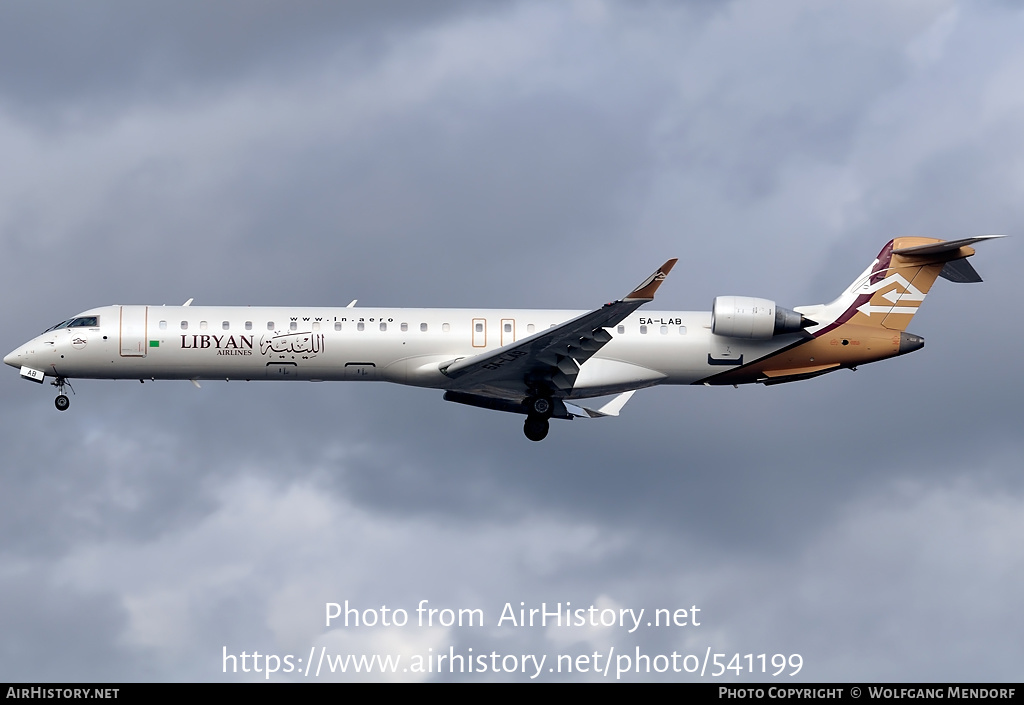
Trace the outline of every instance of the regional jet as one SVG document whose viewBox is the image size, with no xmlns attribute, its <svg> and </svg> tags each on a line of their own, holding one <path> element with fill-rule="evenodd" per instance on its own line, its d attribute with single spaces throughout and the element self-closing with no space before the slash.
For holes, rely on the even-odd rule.
<svg viewBox="0 0 1024 705">
<path fill-rule="evenodd" d="M 65 390 L 73 379 L 128 379 L 233 380 L 383 381 L 444 390 L 444 400 L 525 416 L 524 433 L 533 442 L 547 437 L 550 419 L 615 417 L 636 390 L 663 384 L 707 385 L 774 384 L 798 381 L 912 352 L 923 347 L 924 338 L 904 331 L 938 276 L 956 282 L 982 281 L 967 259 L 976 252 L 971 245 L 999 236 L 991 235 L 949 241 L 901 236 L 887 243 L 866 270 L 832 303 L 786 309 L 769 300 L 743 296 L 717 296 L 710 312 L 643 311 L 677 261 L 671 258 L 626 296 L 592 311 L 362 308 L 354 301 L 346 307 L 229 307 L 181 306 L 114 305 L 85 311 L 52 327 L 3 358 L 27 380 L 42 383 L 49 376 L 57 390 L 56 409 L 63 411 L 70 405 Z M 600 407 L 585 400 L 615 395 Z"/>
</svg>

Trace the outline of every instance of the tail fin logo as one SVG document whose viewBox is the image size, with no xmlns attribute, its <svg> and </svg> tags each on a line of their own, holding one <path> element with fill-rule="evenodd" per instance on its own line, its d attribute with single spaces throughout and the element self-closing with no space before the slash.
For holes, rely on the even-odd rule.
<svg viewBox="0 0 1024 705">
<path fill-rule="evenodd" d="M 873 283 L 867 277 L 857 291 L 858 295 L 868 295 L 875 294 L 883 289 L 887 290 L 871 298 L 872 299 L 860 306 L 856 310 L 870 317 L 873 313 L 914 315 L 917 311 L 920 302 L 924 300 L 926 294 L 918 289 L 897 271 L 891 269 L 889 274 L 882 279 Z M 872 305 L 872 301 L 879 304 L 878 298 L 890 302 L 890 304 Z M 912 303 L 912 306 L 901 306 L 897 304 Z M 894 288 L 888 289 L 891 284 Z"/>
</svg>

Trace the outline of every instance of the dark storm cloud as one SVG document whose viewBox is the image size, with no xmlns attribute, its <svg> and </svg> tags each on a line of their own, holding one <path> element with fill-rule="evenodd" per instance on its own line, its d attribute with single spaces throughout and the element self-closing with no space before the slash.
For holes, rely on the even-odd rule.
<svg viewBox="0 0 1024 705">
<path fill-rule="evenodd" d="M 0 605 L 0 651 L 2 655 L 4 676 L 10 682 L 30 673 L 39 680 L 55 682 L 102 680 L 143 680 L 157 678 L 157 672 L 147 662 L 149 654 L 137 648 L 126 648 L 119 643 L 129 619 L 117 595 L 108 592 L 100 594 L 69 593 L 67 586 L 53 579 L 52 566 L 14 560 L 8 555 L 5 559 L 5 568 L 0 577 L 4 599 Z"/>
<path fill-rule="evenodd" d="M 0 234 L 9 350 L 42 328 L 85 308 L 114 302 L 345 305 L 594 307 L 625 292 L 668 256 L 682 257 L 653 309 L 707 309 L 716 294 L 760 295 L 790 306 L 828 301 L 853 280 L 892 235 L 954 237 L 1013 229 L 1022 207 L 1015 31 L 1021 16 L 998 5 L 822 8 L 813 3 L 577 4 L 306 6 L 302 13 L 274 4 L 72 8 L 55 20 L 32 4 L 7 7 L 0 52 L 22 57 L 24 71 L 0 61 L 0 143 L 9 167 L 0 176 Z M 982 285 L 937 284 L 912 327 L 929 345 L 908 357 L 792 386 L 640 390 L 618 419 L 558 423 L 542 445 L 521 438 L 522 418 L 445 403 L 437 391 L 373 385 L 78 382 L 71 411 L 57 415 L 48 389 L 3 376 L 2 555 L 25 572 L 4 572 L 0 589 L 13 608 L 0 613 L 5 649 L 41 653 L 65 630 L 57 664 L 16 673 L 23 678 L 221 679 L 219 649 L 306 652 L 312 644 L 379 650 L 464 646 L 543 650 L 632 646 L 628 638 L 599 631 L 567 637 L 553 632 L 324 630 L 323 601 L 499 607 L 505 600 L 597 602 L 622 606 L 706 605 L 708 630 L 644 634 L 639 643 L 664 650 L 733 644 L 746 651 L 805 651 L 808 678 L 1006 678 L 1012 666 L 980 664 L 940 645 L 951 637 L 1019 650 L 999 613 L 1014 597 L 1021 551 L 999 539 L 1018 533 L 1021 387 L 1002 365 L 1023 334 L 1006 322 L 1021 245 L 1008 240 L 978 246 Z M 61 591 L 65 612 L 52 617 L 26 587 L 33 580 Z M 946 610 L 964 594 L 984 594 L 978 621 Z"/>
<path fill-rule="evenodd" d="M 286 287 L 297 281 L 328 281 L 309 293 L 336 304 L 360 295 L 385 272 L 406 282 L 424 303 L 439 302 L 429 287 L 442 287 L 453 305 L 542 305 L 562 284 L 595 278 L 579 265 L 589 256 L 572 242 L 624 229 L 618 206 L 608 195 L 637 177 L 645 155 L 643 131 L 627 125 L 653 91 L 623 89 L 629 100 L 610 101 L 604 95 L 561 90 L 581 77 L 585 87 L 605 79 L 602 71 L 577 65 L 563 50 L 519 49 L 520 36 L 493 23 L 484 29 L 498 35 L 497 57 L 512 51 L 511 66 L 466 63 L 475 46 L 463 47 L 459 30 L 410 41 L 410 50 L 389 61 L 365 63 L 342 54 L 341 67 L 352 79 L 339 83 L 336 72 L 318 66 L 292 88 L 242 85 L 193 104 L 153 114 L 130 101 L 122 106 L 127 116 L 94 132 L 93 146 L 77 154 L 64 149 L 45 156 L 64 166 L 66 176 L 26 195 L 35 208 L 22 204 L 9 232 L 28 250 L 38 249 L 38 231 L 65 242 L 66 257 L 94 268 L 109 268 L 108 247 L 133 264 L 110 283 L 153 281 L 145 270 L 155 255 L 169 272 L 187 269 L 205 288 L 185 295 L 231 302 L 238 287 L 216 274 L 226 261 L 250 273 L 263 289 Z M 485 266 L 497 254 L 511 266 L 510 286 L 527 279 L 544 282 L 527 299 L 504 288 L 490 296 Z M 456 262 L 457 277 L 441 278 L 422 264 L 440 251 Z M 182 286 L 153 292 L 177 302 Z M 547 69 L 556 77 L 538 83 L 532 76 Z M 310 276 L 329 261 L 331 277 Z M 237 302 L 253 302 L 252 285 Z M 406 299 L 388 300 L 377 294 L 376 303 L 406 303 Z M 456 300 L 451 293 L 485 292 Z M 238 121 L 222 136 L 224 121 Z M 611 66 L 619 83 L 625 70 Z"/>
<path fill-rule="evenodd" d="M 4 5 L 0 36 L 0 96 L 5 104 L 30 119 L 61 122 L 94 111 L 109 115 L 112 103 L 141 100 L 159 103 L 195 92 L 215 92 L 235 81 L 245 81 L 260 73 L 281 78 L 324 61 L 340 47 L 370 56 L 379 55 L 393 36 L 443 21 L 456 12 L 475 12 L 475 4 L 454 0 L 426 3 L 403 1 L 341 3 L 310 1 L 297 3 L 255 2 L 182 2 L 146 4 L 112 0 L 89 6 L 15 2 Z"/>
</svg>

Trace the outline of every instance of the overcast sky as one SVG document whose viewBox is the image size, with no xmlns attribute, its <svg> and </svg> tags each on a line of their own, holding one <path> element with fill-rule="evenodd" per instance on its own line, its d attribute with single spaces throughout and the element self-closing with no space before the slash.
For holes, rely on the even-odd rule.
<svg viewBox="0 0 1024 705">
<path fill-rule="evenodd" d="M 562 654 L 801 654 L 802 671 L 773 681 L 1019 681 L 1024 627 L 1024 490 L 1021 429 L 1024 383 L 1014 358 L 1024 343 L 1018 309 L 1024 201 L 1024 10 L 1006 2 L 655 2 L 126 2 L 5 2 L 0 10 L 0 287 L 4 300 L 3 353 L 80 310 L 111 304 L 339 305 L 592 308 L 623 294 L 669 256 L 681 260 L 659 293 L 659 310 L 708 310 L 715 295 L 757 295 L 790 307 L 834 299 L 893 236 L 1018 235 L 977 247 L 982 284 L 937 283 L 909 330 L 926 338 L 926 348 L 906 357 L 777 388 L 664 388 L 639 391 L 617 419 L 555 423 L 543 444 L 524 439 L 521 417 L 449 404 L 435 391 L 378 384 L 297 384 L 77 381 L 70 411 L 56 412 L 51 388 L 27 384 L 9 367 L 0 376 L 0 681 L 252 680 L 263 674 L 223 673 L 223 654 L 402 654 Z M 626 629 L 496 626 L 506 602 L 652 610 L 700 607 L 700 626 Z M 485 627 L 346 628 L 324 623 L 325 603 L 347 601 L 361 608 L 475 608 L 487 615 Z M 387 679 L 529 680 L 524 674 L 398 674 Z M 542 673 L 540 680 L 613 680 L 613 675 Z M 697 675 L 632 673 L 629 680 L 697 679 Z M 730 674 L 711 683 L 773 678 Z"/>
</svg>

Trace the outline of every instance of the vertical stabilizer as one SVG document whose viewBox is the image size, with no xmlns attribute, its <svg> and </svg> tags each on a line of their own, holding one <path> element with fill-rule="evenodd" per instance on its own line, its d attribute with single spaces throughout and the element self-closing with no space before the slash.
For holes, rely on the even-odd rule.
<svg viewBox="0 0 1024 705">
<path fill-rule="evenodd" d="M 817 322 L 818 326 L 807 330 L 816 337 L 843 324 L 878 327 L 901 332 L 905 330 L 937 278 L 941 275 L 950 280 L 964 282 L 981 280 L 976 271 L 965 260 L 976 252 L 971 244 L 998 236 L 981 236 L 952 241 L 920 237 L 899 237 L 887 243 L 873 263 L 839 298 L 829 304 L 795 308 L 799 312 Z"/>
</svg>

